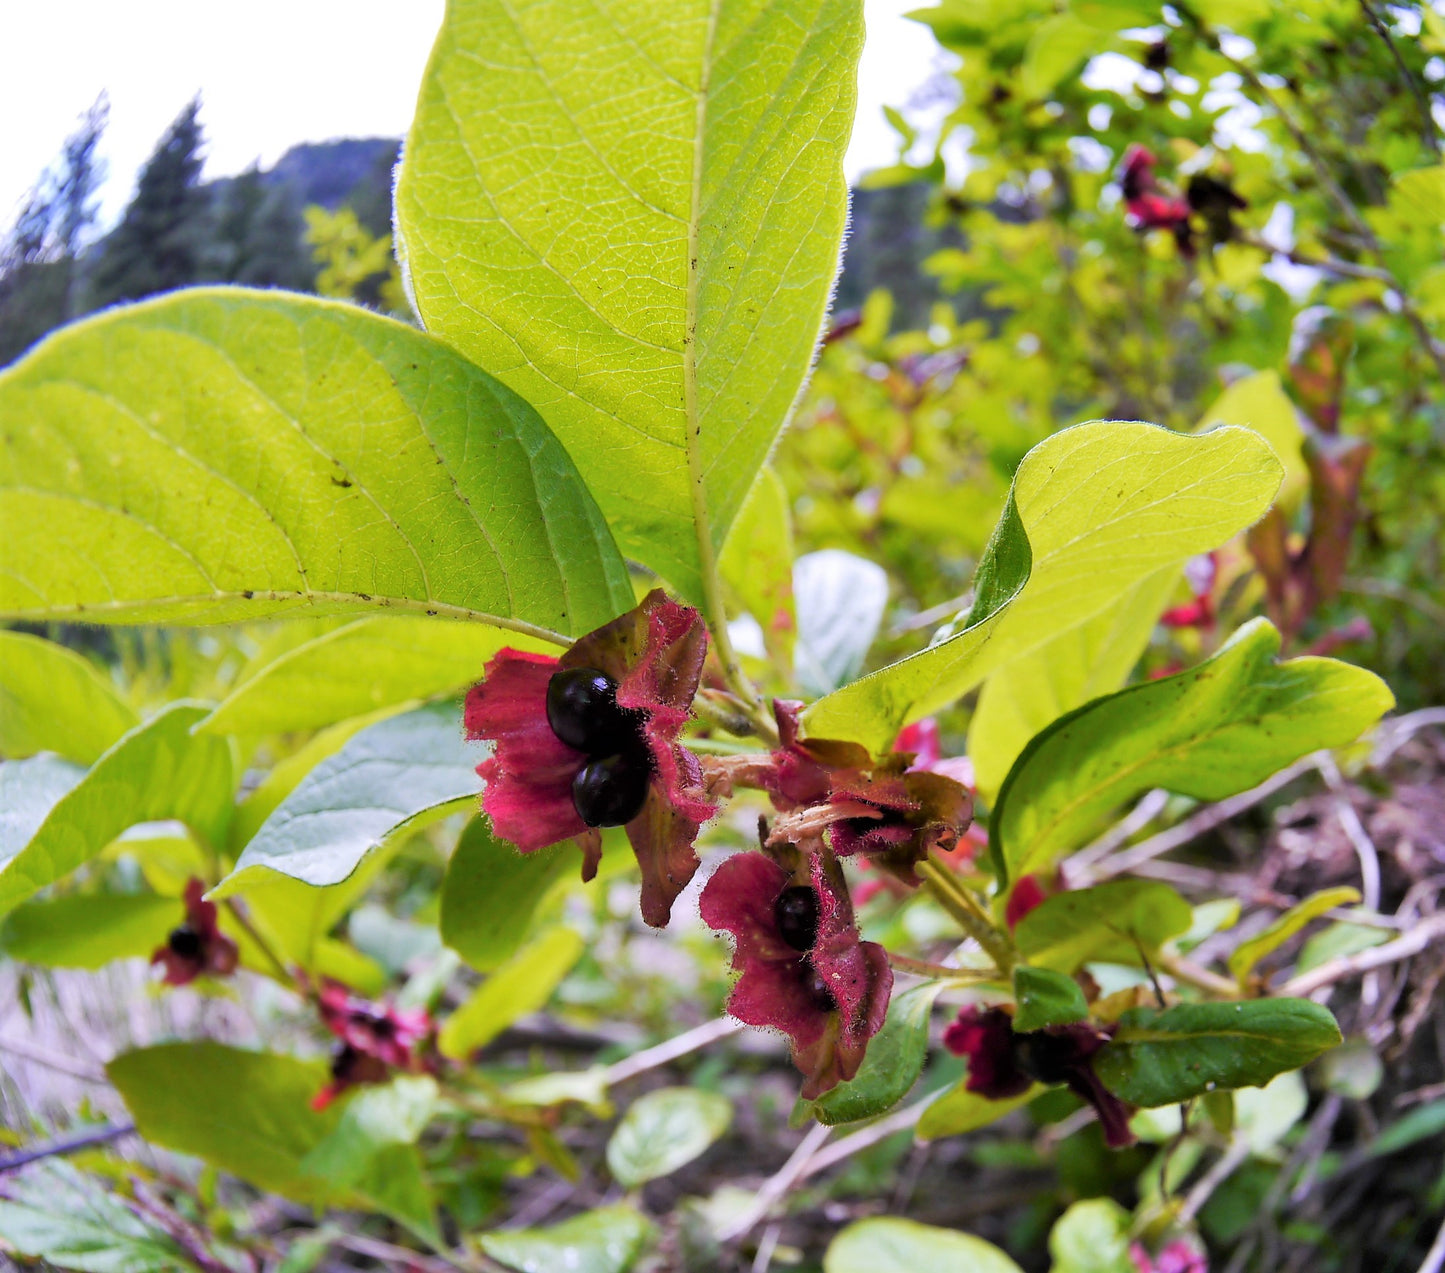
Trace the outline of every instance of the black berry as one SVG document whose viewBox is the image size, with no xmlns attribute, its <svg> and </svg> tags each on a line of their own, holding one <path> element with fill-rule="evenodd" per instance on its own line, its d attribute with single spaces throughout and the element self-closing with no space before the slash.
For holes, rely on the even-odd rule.
<svg viewBox="0 0 1445 1273">
<path fill-rule="evenodd" d="M 815 1008 L 823 1012 L 831 1012 L 837 1009 L 836 998 L 819 973 L 809 964 L 807 971 L 806 989 Z"/>
<path fill-rule="evenodd" d="M 167 944 L 171 952 L 184 959 L 195 959 L 200 956 L 202 948 L 201 938 L 189 924 L 184 924 L 171 931 L 168 937 Z"/>
<path fill-rule="evenodd" d="M 592 827 L 621 826 L 635 818 L 645 803 L 652 770 L 644 753 L 633 750 L 592 760 L 581 768 L 573 780 L 572 797 L 576 812 L 585 824 Z"/>
<path fill-rule="evenodd" d="M 566 745 L 591 756 L 612 756 L 638 745 L 641 735 L 641 714 L 619 707 L 616 698 L 617 684 L 612 678 L 596 668 L 572 668 L 555 673 L 549 680 L 546 702 L 547 720 L 554 734 Z"/>
<path fill-rule="evenodd" d="M 1015 1054 L 1019 1068 L 1036 1081 L 1046 1084 L 1056 1084 L 1066 1082 L 1081 1060 L 1077 1043 L 1069 1037 L 1051 1034 L 1046 1031 L 1036 1031 L 1015 1035 L 1013 1039 Z"/>
<path fill-rule="evenodd" d="M 816 943 L 819 919 L 819 906 L 817 892 L 810 886 L 790 886 L 782 891 L 775 902 L 774 917 L 780 936 L 793 949 L 803 952 L 811 950 Z"/>
</svg>

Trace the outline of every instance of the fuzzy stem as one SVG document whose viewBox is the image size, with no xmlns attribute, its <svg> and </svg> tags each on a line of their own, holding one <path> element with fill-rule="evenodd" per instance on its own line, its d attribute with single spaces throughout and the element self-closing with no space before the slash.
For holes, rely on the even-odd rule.
<svg viewBox="0 0 1445 1273">
<path fill-rule="evenodd" d="M 931 858 L 918 864 L 917 869 L 937 901 L 960 925 L 968 935 L 974 938 L 994 962 L 999 971 L 1008 977 L 1016 961 L 1011 945 L 995 926 L 969 891 L 957 880 L 946 866 Z"/>
</svg>

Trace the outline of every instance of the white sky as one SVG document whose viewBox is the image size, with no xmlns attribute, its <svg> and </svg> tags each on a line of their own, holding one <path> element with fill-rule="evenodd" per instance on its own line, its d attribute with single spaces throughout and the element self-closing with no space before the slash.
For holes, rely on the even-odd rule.
<svg viewBox="0 0 1445 1273">
<path fill-rule="evenodd" d="M 136 172 L 170 123 L 197 90 L 203 94 L 202 122 L 207 139 L 206 178 L 232 174 L 257 161 L 267 167 L 296 142 L 347 136 L 401 135 L 409 123 L 421 74 L 444 7 L 441 0 L 75 0 L 0 0 L 0 231 L 11 223 L 25 194 L 102 89 L 110 96 L 110 121 L 100 149 L 110 176 L 102 192 L 102 221 L 114 222 L 130 196 Z M 880 112 L 884 104 L 901 106 L 926 77 L 937 50 L 929 30 L 901 16 L 933 0 L 864 0 L 869 33 L 860 74 L 860 109 L 846 166 L 850 177 L 895 160 L 895 136 Z"/>
</svg>

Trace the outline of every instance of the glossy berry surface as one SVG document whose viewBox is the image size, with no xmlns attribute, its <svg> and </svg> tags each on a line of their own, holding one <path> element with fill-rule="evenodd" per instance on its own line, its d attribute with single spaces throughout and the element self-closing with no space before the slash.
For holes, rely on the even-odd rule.
<svg viewBox="0 0 1445 1273">
<path fill-rule="evenodd" d="M 817 939 L 819 916 L 818 895 L 812 886 L 790 886 L 781 892 L 774 905 L 774 916 L 780 936 L 793 949 L 804 952 L 812 949 Z"/>
<path fill-rule="evenodd" d="M 636 744 L 640 737 L 640 714 L 619 707 L 616 698 L 617 685 L 613 679 L 598 669 L 583 667 L 562 670 L 552 675 L 547 688 L 546 709 L 548 723 L 554 734 L 568 746 L 592 756 L 613 756 Z"/>
<path fill-rule="evenodd" d="M 580 769 L 572 783 L 572 800 L 578 816 L 590 827 L 620 826 L 632 820 L 641 810 L 646 799 L 651 776 L 651 768 L 644 754 L 633 751 L 592 760 Z"/>
<path fill-rule="evenodd" d="M 171 952 L 185 959 L 193 959 L 200 956 L 202 945 L 200 936 L 188 925 L 181 925 L 169 933 L 167 944 Z"/>
</svg>

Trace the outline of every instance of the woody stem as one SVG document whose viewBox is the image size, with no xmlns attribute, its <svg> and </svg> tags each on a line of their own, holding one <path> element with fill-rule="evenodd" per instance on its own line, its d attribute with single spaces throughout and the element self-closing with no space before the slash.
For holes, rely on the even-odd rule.
<svg viewBox="0 0 1445 1273">
<path fill-rule="evenodd" d="M 917 869 L 937 901 L 960 925 L 968 935 L 974 938 L 994 962 L 1000 972 L 1009 975 L 1015 962 L 1015 956 L 1010 944 L 994 925 L 971 893 L 957 880 L 946 866 L 931 858 L 918 863 Z"/>
</svg>

